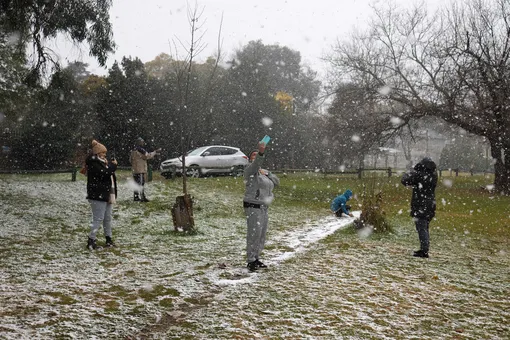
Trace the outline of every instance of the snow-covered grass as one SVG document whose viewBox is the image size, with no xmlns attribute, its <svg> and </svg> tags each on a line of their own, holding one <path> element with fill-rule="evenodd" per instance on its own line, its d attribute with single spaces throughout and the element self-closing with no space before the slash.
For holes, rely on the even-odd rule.
<svg viewBox="0 0 510 340">
<path fill-rule="evenodd" d="M 358 233 L 345 226 L 349 219 L 339 222 L 328 214 L 329 199 L 349 186 L 356 193 L 361 192 L 363 182 L 352 178 L 323 178 L 314 174 L 281 176 L 282 185 L 270 210 L 270 227 L 264 260 L 270 268 L 251 275 L 244 267 L 245 223 L 241 204 L 243 189 L 242 179 L 226 178 L 190 179 L 189 188 L 195 199 L 195 217 L 198 235 L 186 236 L 173 231 L 170 209 L 181 188 L 179 181 L 155 180 L 149 184 L 150 204 L 132 203 L 132 193 L 127 182 L 128 173 L 121 172 L 119 202 L 115 208 L 114 237 L 117 248 L 91 252 L 85 249 L 90 214 L 83 177 L 72 183 L 67 175 L 0 176 L 0 239 L 0 338 L 17 339 L 48 338 L 104 339 L 123 338 L 186 338 L 190 339 L 263 338 L 421 338 L 504 339 L 509 337 L 510 258 L 508 251 L 510 236 L 510 199 L 476 190 L 481 185 L 470 178 L 438 188 L 438 219 L 432 223 L 431 258 L 424 260 L 409 256 L 419 242 L 407 212 L 410 193 L 395 180 L 381 180 L 381 187 L 386 189 L 386 213 L 394 226 L 392 234 Z"/>
</svg>

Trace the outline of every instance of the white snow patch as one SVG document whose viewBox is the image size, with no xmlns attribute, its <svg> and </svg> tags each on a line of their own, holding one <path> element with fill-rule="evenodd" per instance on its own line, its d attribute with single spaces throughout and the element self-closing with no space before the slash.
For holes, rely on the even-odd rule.
<svg viewBox="0 0 510 340">
<path fill-rule="evenodd" d="M 400 124 L 404 121 L 401 118 L 397 117 L 391 117 L 390 120 L 391 124 L 395 126 L 401 125 Z"/>
<path fill-rule="evenodd" d="M 390 87 L 386 85 L 381 87 L 378 90 L 379 93 L 384 96 L 388 95 L 391 91 L 391 87 Z"/>
<path fill-rule="evenodd" d="M 273 120 L 269 117 L 263 117 L 262 120 L 262 124 L 267 127 L 269 127 L 273 124 Z"/>
<path fill-rule="evenodd" d="M 443 183 L 446 187 L 451 188 L 453 185 L 453 181 L 449 179 L 445 179 L 444 178 Z"/>
<path fill-rule="evenodd" d="M 343 217 L 339 218 L 331 216 L 332 217 L 327 217 L 319 221 L 308 225 L 302 230 L 292 232 L 282 236 L 279 241 L 284 240 L 290 247 L 295 249 L 292 251 L 286 251 L 266 262 L 271 263 L 278 263 L 294 256 L 298 253 L 306 250 L 309 245 L 315 243 L 324 238 L 332 234 L 338 230 L 346 227 L 354 222 L 355 218 L 359 218 L 361 213 L 360 211 L 354 211 L 353 213 L 354 217 Z"/>
</svg>

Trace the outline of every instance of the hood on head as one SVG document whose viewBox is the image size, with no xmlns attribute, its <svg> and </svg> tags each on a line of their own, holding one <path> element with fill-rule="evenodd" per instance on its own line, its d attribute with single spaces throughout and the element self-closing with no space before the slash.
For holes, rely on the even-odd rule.
<svg viewBox="0 0 510 340">
<path fill-rule="evenodd" d="M 347 189 L 344 194 L 345 197 L 349 199 L 350 198 L 351 198 L 353 194 L 351 190 L 349 189 Z"/>
<path fill-rule="evenodd" d="M 434 172 L 436 169 L 436 165 L 432 160 L 432 159 L 428 157 L 424 157 L 419 163 L 415 165 L 414 169 L 417 171 L 423 171 Z"/>
<path fill-rule="evenodd" d="M 145 141 L 142 139 L 144 138 L 138 137 L 135 142 L 135 145 L 139 146 L 143 146 L 145 145 Z"/>
</svg>

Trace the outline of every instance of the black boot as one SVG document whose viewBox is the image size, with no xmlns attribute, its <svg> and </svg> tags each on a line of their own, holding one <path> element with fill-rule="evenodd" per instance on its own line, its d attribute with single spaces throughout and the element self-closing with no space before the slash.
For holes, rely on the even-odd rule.
<svg viewBox="0 0 510 340">
<path fill-rule="evenodd" d="M 141 196 L 141 200 L 139 201 L 144 202 L 149 202 L 149 201 L 145 195 L 146 194 L 142 194 Z"/>
<path fill-rule="evenodd" d="M 92 250 L 93 250 L 97 249 L 97 245 L 96 240 L 92 239 L 89 236 L 87 244 L 87 249 Z"/>
<path fill-rule="evenodd" d="M 106 242 L 105 246 L 109 248 L 112 247 L 116 246 L 115 245 L 111 237 L 107 236 L 106 237 Z"/>
<path fill-rule="evenodd" d="M 268 266 L 263 263 L 258 259 L 256 259 L 255 262 L 258 268 L 268 268 L 266 267 Z"/>
<path fill-rule="evenodd" d="M 257 261 L 252 261 L 247 264 L 247 267 L 250 272 L 255 272 L 259 267 L 257 263 Z"/>
<path fill-rule="evenodd" d="M 135 192 L 134 195 L 134 201 L 140 201 L 140 199 L 139 194 Z"/>
<path fill-rule="evenodd" d="M 425 252 L 421 250 L 417 250 L 419 251 L 415 251 L 413 254 L 414 257 L 428 258 L 429 257 L 428 252 Z"/>
</svg>

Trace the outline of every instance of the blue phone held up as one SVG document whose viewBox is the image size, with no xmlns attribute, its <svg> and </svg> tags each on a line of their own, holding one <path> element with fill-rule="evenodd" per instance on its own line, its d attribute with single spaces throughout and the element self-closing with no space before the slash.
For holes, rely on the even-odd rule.
<svg viewBox="0 0 510 340">
<path fill-rule="evenodd" d="M 267 145 L 271 139 L 270 136 L 266 135 L 265 135 L 263 139 L 262 138 L 261 143 L 265 143 L 263 144 Z"/>
</svg>

